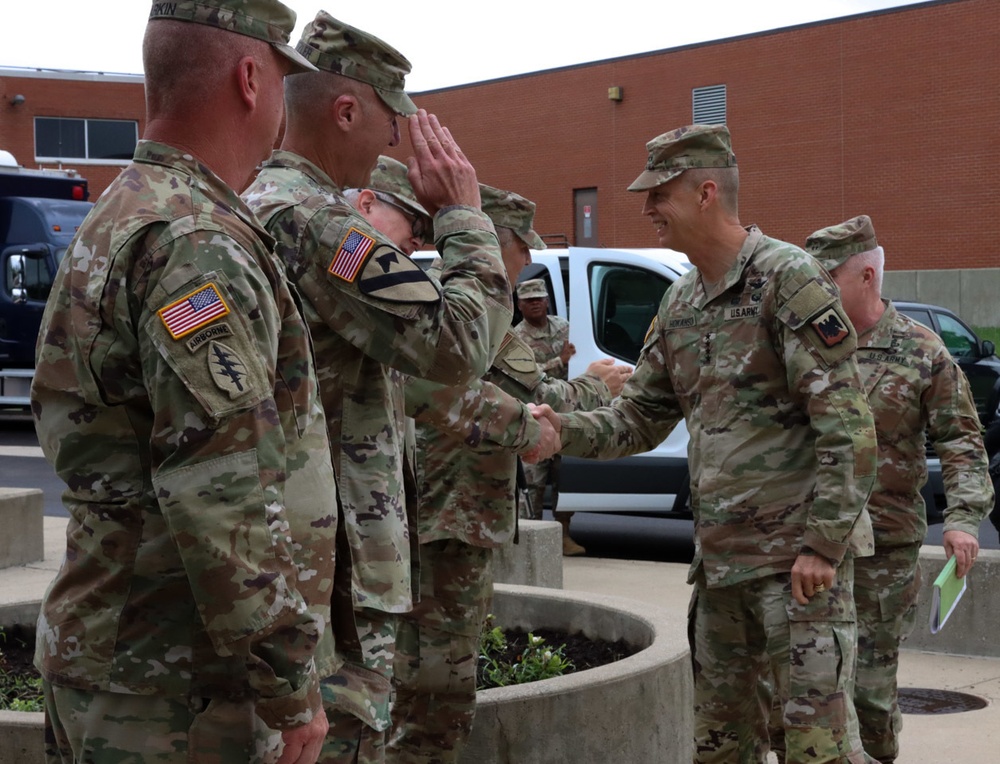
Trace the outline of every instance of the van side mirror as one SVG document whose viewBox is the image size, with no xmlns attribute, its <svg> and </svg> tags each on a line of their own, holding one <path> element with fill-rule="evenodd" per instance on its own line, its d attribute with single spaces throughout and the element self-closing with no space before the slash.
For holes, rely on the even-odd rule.
<svg viewBox="0 0 1000 764">
<path fill-rule="evenodd" d="M 5 281 L 6 289 L 14 302 L 19 304 L 27 301 L 27 291 L 24 286 L 25 268 L 25 257 L 21 254 L 13 254 L 8 257 L 6 265 Z"/>
</svg>

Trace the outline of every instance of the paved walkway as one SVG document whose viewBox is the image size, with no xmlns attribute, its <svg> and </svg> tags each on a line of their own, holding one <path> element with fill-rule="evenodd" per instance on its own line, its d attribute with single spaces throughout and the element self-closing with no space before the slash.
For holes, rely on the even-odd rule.
<svg viewBox="0 0 1000 764">
<path fill-rule="evenodd" d="M 989 701 L 987 708 L 970 712 L 936 715 L 905 715 L 901 754 L 898 764 L 1000 764 L 1000 659 L 963 657 L 905 650 L 901 657 L 900 686 L 950 690 L 979 696 Z M 675 609 L 678 618 L 685 618 L 690 589 L 685 580 L 687 565 L 581 557 L 564 559 L 564 588 L 620 596 Z M 8 604 L 37 602 L 57 569 L 64 549 L 65 518 L 44 517 L 46 559 L 39 563 L 3 570 L 0 574 L 0 603 Z"/>
<path fill-rule="evenodd" d="M 904 650 L 900 660 L 899 683 L 901 688 L 928 688 L 966 693 L 986 699 L 990 703 L 985 709 L 961 713 L 932 715 L 904 715 L 904 727 L 901 738 L 901 754 L 896 764 L 1000 764 L 1000 659 L 957 656 Z M 686 578 L 687 566 L 682 564 L 577 557 L 564 559 L 564 589 L 622 596 L 676 610 L 679 619 L 685 617 L 690 591 Z"/>
</svg>

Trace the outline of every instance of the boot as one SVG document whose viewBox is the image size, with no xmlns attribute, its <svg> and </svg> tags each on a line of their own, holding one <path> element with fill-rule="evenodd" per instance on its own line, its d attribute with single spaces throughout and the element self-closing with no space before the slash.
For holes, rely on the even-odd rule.
<svg viewBox="0 0 1000 764">
<path fill-rule="evenodd" d="M 586 549 L 572 539 L 569 534 L 569 526 L 572 513 L 555 513 L 555 519 L 559 522 L 562 527 L 562 547 L 564 556 L 578 556 L 586 554 Z"/>
</svg>

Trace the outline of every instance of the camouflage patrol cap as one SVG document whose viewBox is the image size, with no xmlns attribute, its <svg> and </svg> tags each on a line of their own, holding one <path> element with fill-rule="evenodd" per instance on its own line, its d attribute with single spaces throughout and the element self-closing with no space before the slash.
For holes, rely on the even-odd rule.
<svg viewBox="0 0 1000 764">
<path fill-rule="evenodd" d="M 317 71 L 315 67 L 288 44 L 296 19 L 296 13 L 278 0 L 178 0 L 174 2 L 152 2 L 149 21 L 161 19 L 186 21 L 211 26 L 252 37 L 267 42 L 296 66 L 298 70 Z"/>
<path fill-rule="evenodd" d="M 732 151 L 729 131 L 725 125 L 693 125 L 676 129 L 658 136 L 646 144 L 648 155 L 646 168 L 628 188 L 629 191 L 638 192 L 646 191 L 668 182 L 688 169 L 699 168 L 722 168 L 736 166 L 736 158 Z"/>
<path fill-rule="evenodd" d="M 403 207 L 416 216 L 424 217 L 428 222 L 432 219 L 427 211 L 417 200 L 413 189 L 408 178 L 408 170 L 406 165 L 390 157 L 381 155 L 371 175 L 368 188 L 391 196 Z"/>
<path fill-rule="evenodd" d="M 491 219 L 495 226 L 509 228 L 531 249 L 545 249 L 545 244 L 532 227 L 536 204 L 513 192 L 501 190 L 484 184 L 480 184 L 482 211 Z"/>
<path fill-rule="evenodd" d="M 517 287 L 517 295 L 519 299 L 524 300 L 549 297 L 544 279 L 531 279 L 521 282 Z"/>
<path fill-rule="evenodd" d="M 375 36 L 350 26 L 334 18 L 324 11 L 320 11 L 314 20 L 307 25 L 295 49 L 319 69 L 369 84 L 389 108 L 399 115 L 408 116 L 417 112 L 416 106 L 404 91 L 405 75 L 411 71 L 411 64 L 402 54 Z"/>
<path fill-rule="evenodd" d="M 876 249 L 878 244 L 870 217 L 866 215 L 860 215 L 841 223 L 818 230 L 807 238 L 805 248 L 828 271 L 832 271 L 847 261 L 851 256 Z"/>
</svg>

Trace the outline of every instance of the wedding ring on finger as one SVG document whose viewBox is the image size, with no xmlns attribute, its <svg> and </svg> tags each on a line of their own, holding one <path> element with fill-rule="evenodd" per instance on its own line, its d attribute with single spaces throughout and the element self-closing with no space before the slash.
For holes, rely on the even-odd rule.
<svg viewBox="0 0 1000 764">
<path fill-rule="evenodd" d="M 818 583 L 814 588 L 814 592 L 819 593 L 823 592 L 827 589 L 824 583 Z"/>
</svg>

